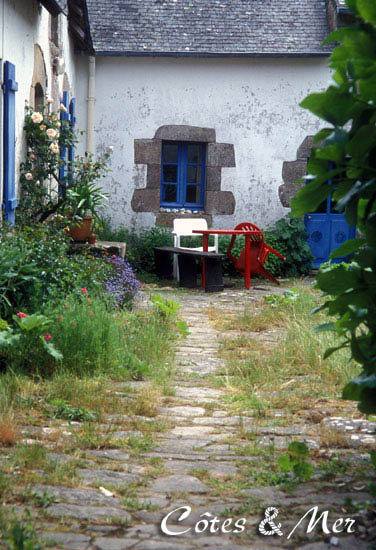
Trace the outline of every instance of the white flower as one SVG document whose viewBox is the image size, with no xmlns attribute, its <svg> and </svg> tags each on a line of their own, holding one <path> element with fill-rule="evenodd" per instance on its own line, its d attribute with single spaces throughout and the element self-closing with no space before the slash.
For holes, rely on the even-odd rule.
<svg viewBox="0 0 376 550">
<path fill-rule="evenodd" d="M 40 180 L 37 180 L 36 183 L 37 186 L 40 185 Z"/>
<path fill-rule="evenodd" d="M 33 177 L 31 173 L 26 173 L 25 176 L 26 180 L 30 180 L 29 181 L 33 179 Z"/>
<path fill-rule="evenodd" d="M 110 145 L 109 147 L 108 145 L 108 151 L 112 152 L 114 150 L 114 146 Z"/>
<path fill-rule="evenodd" d="M 53 103 L 53 99 L 51 98 L 47 98 L 46 103 L 48 104 L 52 104 Z"/>
<path fill-rule="evenodd" d="M 33 122 L 36 123 L 41 123 L 43 120 L 43 115 L 41 113 L 37 112 L 33 112 L 31 116 Z"/>
<path fill-rule="evenodd" d="M 61 103 L 60 106 L 60 110 L 64 112 L 67 112 L 67 109 L 64 104 Z"/>
<path fill-rule="evenodd" d="M 61 124 L 59 120 L 56 124 L 56 125 L 59 129 L 61 126 Z"/>
<path fill-rule="evenodd" d="M 59 153 L 59 146 L 55 143 L 51 143 L 50 148 L 52 152 L 56 154 Z"/>
<path fill-rule="evenodd" d="M 46 128 L 46 124 L 45 126 L 44 124 L 40 126 L 40 128 L 43 132 Z"/>
<path fill-rule="evenodd" d="M 52 139 L 56 136 L 57 133 L 55 129 L 51 128 L 49 128 L 46 132 L 47 136 Z"/>
</svg>

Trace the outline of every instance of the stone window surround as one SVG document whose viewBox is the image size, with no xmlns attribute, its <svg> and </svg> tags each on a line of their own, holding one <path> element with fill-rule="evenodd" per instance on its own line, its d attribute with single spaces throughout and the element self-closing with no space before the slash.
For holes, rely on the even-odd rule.
<svg viewBox="0 0 376 550">
<path fill-rule="evenodd" d="M 319 144 L 313 144 L 313 136 L 307 136 L 300 145 L 297 151 L 296 160 L 292 161 L 284 161 L 282 169 L 282 178 L 284 182 L 283 184 L 279 186 L 278 192 L 280 201 L 283 206 L 289 208 L 291 199 L 295 196 L 300 188 L 305 183 L 299 183 L 300 179 L 305 177 L 307 170 L 307 165 L 310 155 L 312 147 Z"/>
<path fill-rule="evenodd" d="M 147 170 L 146 187 L 142 189 L 135 189 L 133 195 L 131 203 L 132 209 L 136 212 L 156 212 L 156 224 L 171 227 L 174 218 L 188 216 L 206 217 L 210 224 L 213 214 L 224 215 L 230 215 L 234 213 L 235 207 L 235 201 L 232 191 L 221 191 L 221 168 L 226 167 L 235 167 L 235 156 L 233 144 L 223 143 L 217 143 L 215 129 L 183 125 L 166 125 L 158 128 L 152 139 L 134 139 L 134 164 L 147 164 Z M 200 211 L 198 214 L 165 212 L 166 208 L 160 209 L 160 189 L 161 169 L 162 141 L 185 141 L 206 143 L 207 147 L 206 160 L 205 197 L 204 212 Z"/>
</svg>

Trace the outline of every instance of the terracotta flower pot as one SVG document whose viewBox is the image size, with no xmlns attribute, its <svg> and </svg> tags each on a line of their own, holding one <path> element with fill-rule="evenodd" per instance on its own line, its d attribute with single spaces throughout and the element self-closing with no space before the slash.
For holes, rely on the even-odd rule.
<svg viewBox="0 0 376 550">
<path fill-rule="evenodd" d="M 93 216 L 84 216 L 82 222 L 74 225 L 69 231 L 69 234 L 71 238 L 77 241 L 83 241 L 87 240 L 90 236 L 92 230 L 92 226 Z"/>
</svg>

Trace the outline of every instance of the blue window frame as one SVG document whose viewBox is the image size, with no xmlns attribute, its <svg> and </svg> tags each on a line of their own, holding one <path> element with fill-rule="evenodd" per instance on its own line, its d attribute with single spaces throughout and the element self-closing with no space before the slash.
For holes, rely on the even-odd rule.
<svg viewBox="0 0 376 550">
<path fill-rule="evenodd" d="M 184 207 L 199 210 L 204 208 L 205 165 L 206 151 L 206 144 L 202 143 L 180 142 L 176 142 L 164 141 L 162 145 L 161 189 L 161 199 L 160 203 L 162 207 L 180 208 Z"/>
</svg>

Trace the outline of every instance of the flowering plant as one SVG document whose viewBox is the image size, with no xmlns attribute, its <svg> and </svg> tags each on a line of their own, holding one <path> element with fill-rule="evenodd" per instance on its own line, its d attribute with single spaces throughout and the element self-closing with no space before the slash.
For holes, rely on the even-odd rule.
<svg viewBox="0 0 376 550">
<path fill-rule="evenodd" d="M 70 126 L 68 121 L 60 121 L 59 113 L 51 112 L 46 107 L 45 112 L 33 112 L 32 108 L 27 106 L 26 109 L 24 130 L 26 135 L 27 153 L 26 157 L 20 168 L 20 180 L 22 192 L 20 204 L 18 211 L 22 218 L 31 221 L 42 221 L 57 210 L 60 201 L 59 190 L 67 185 L 67 177 L 62 181 L 60 170 L 64 163 L 60 156 L 60 148 L 75 146 L 77 139 Z"/>
<path fill-rule="evenodd" d="M 107 262 L 111 265 L 112 269 L 104 281 L 103 285 L 105 290 L 114 298 L 116 305 L 122 307 L 130 304 L 132 300 L 139 290 L 140 286 L 140 282 L 136 278 L 130 265 L 125 259 L 124 259 L 115 255 L 107 258 Z"/>
<path fill-rule="evenodd" d="M 110 155 L 110 147 L 101 158 L 94 160 L 91 154 L 87 153 L 73 161 L 68 162 L 60 156 L 60 151 L 69 148 L 75 148 L 78 140 L 68 121 L 60 120 L 60 112 L 50 112 L 49 105 L 43 108 L 43 112 L 34 112 L 31 107 L 26 107 L 25 123 L 24 127 L 27 145 L 27 155 L 20 168 L 21 198 L 18 213 L 21 220 L 28 222 L 43 222 L 50 216 L 56 213 L 70 216 L 75 223 L 89 213 L 98 218 L 98 208 L 104 205 L 106 197 L 96 182 L 109 171 L 106 164 Z M 67 110 L 62 104 L 60 110 Z"/>
<path fill-rule="evenodd" d="M 14 323 L 13 327 L 9 325 L 6 321 L 0 319 L 0 361 L 13 367 L 19 367 L 29 372 L 34 372 L 39 370 L 50 364 L 50 359 L 57 361 L 61 361 L 63 357 L 61 353 L 56 349 L 53 343 L 51 334 L 46 330 L 51 324 L 51 320 L 44 315 L 36 314 L 28 315 L 21 311 L 12 316 Z"/>
</svg>

